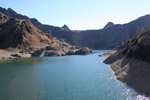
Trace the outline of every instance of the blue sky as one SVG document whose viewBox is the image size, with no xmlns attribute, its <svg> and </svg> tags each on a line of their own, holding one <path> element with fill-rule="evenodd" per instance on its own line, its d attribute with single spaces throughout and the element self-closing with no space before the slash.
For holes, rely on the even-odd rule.
<svg viewBox="0 0 150 100">
<path fill-rule="evenodd" d="M 57 26 L 62 26 L 65 24 L 71 29 L 75 30 L 94 29 L 101 29 L 106 24 L 110 21 L 116 24 L 121 24 L 129 22 L 141 16 L 148 14 L 150 14 L 150 8 L 149 3 L 150 5 L 150 0 L 0 0 L 1 7 L 14 9 L 17 12 L 26 15 L 32 18 L 37 18 L 41 23 Z"/>
</svg>

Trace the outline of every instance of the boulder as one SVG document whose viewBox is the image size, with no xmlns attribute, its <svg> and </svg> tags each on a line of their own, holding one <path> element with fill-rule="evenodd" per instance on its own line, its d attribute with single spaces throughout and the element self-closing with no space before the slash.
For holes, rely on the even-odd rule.
<svg viewBox="0 0 150 100">
<path fill-rule="evenodd" d="M 75 52 L 76 55 L 82 55 L 91 54 L 92 52 L 92 50 L 87 47 L 84 47 L 80 49 Z"/>
<path fill-rule="evenodd" d="M 71 50 L 67 52 L 66 55 L 74 55 L 75 54 L 75 50 Z"/>
<path fill-rule="evenodd" d="M 45 51 L 45 50 L 46 49 L 42 48 L 37 50 L 31 55 L 34 57 L 36 56 L 41 57 L 44 55 Z"/>
</svg>

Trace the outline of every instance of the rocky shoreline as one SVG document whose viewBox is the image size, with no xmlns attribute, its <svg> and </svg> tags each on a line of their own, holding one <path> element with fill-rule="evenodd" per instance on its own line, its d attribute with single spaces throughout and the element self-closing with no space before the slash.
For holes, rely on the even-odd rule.
<svg viewBox="0 0 150 100">
<path fill-rule="evenodd" d="M 119 55 L 114 55 L 109 57 L 103 62 L 106 64 L 110 65 L 110 67 L 114 73 L 114 74 L 116 77 L 116 79 L 121 81 L 143 93 L 150 95 L 150 76 L 149 78 L 150 74 L 150 63 L 145 62 L 143 61 L 137 60 L 130 58 L 125 58 Z"/>
<path fill-rule="evenodd" d="M 55 50 L 49 49 L 48 51 L 47 47 L 48 48 L 48 46 L 44 48 L 39 49 L 32 53 L 26 52 L 17 52 L 19 53 L 9 52 L 4 50 L 0 50 L 0 59 L 16 58 L 23 58 L 36 57 L 40 57 L 55 56 L 59 56 L 74 55 L 83 55 L 92 54 L 92 50 L 86 47 L 82 47 L 78 49 L 71 49 L 64 51 L 66 50 Z"/>
<path fill-rule="evenodd" d="M 116 53 L 110 56 L 105 60 L 104 59 L 104 63 L 110 65 L 110 67 L 114 73 L 114 75 L 117 77 L 115 78 L 125 83 L 130 86 L 131 86 L 137 90 L 145 94 L 150 95 L 150 52 L 149 54 L 150 48 L 150 30 L 147 30 L 137 34 L 137 37 L 132 38 L 134 39 L 130 39 L 126 42 L 128 43 L 123 44 Z"/>
<path fill-rule="evenodd" d="M 109 52 L 99 55 L 101 58 L 101 56 L 106 57 L 108 57 L 116 53 L 116 51 L 111 51 L 113 52 Z"/>
</svg>

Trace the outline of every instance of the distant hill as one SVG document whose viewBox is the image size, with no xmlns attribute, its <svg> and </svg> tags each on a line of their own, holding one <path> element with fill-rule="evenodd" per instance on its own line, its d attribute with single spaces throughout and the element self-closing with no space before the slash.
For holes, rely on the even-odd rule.
<svg viewBox="0 0 150 100">
<path fill-rule="evenodd" d="M 84 39 L 83 44 L 92 48 L 99 49 L 109 49 L 118 48 L 122 41 L 126 41 L 127 39 L 127 37 L 133 37 L 137 32 L 138 27 L 140 30 L 143 26 L 144 29 L 150 28 L 150 15 L 146 15 L 144 16 L 143 16 L 135 20 L 125 24 L 117 24 L 112 26 L 108 28 L 106 28 L 99 30 L 92 30 L 82 31 L 81 33 L 83 41 Z"/>
<path fill-rule="evenodd" d="M 120 45 L 122 41 L 126 41 L 127 39 L 127 37 L 133 37 L 136 33 L 138 28 L 143 28 L 141 27 L 145 28 L 143 29 L 150 28 L 150 15 L 146 15 L 139 18 L 135 20 L 125 24 L 114 24 L 111 22 L 106 25 L 103 29 L 95 30 L 88 30 L 80 31 L 76 30 L 71 30 L 65 25 L 62 27 L 58 27 L 50 25 L 45 25 L 40 23 L 37 19 L 28 17 L 17 13 L 13 10 L 10 8 L 6 9 L 4 8 L 0 8 L 0 12 L 1 12 L 11 17 L 14 17 L 20 19 L 29 19 L 34 25 L 45 33 L 48 33 L 53 36 L 58 38 L 60 40 L 64 39 L 67 42 L 74 45 L 83 46 L 87 46 L 93 49 L 116 49 Z"/>
</svg>

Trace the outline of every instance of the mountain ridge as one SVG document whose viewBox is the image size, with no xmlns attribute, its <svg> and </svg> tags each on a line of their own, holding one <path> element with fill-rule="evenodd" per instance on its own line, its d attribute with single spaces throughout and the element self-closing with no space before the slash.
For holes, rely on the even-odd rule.
<svg viewBox="0 0 150 100">
<path fill-rule="evenodd" d="M 117 24 L 113 25 L 110 27 L 102 29 L 94 30 L 84 30 L 80 31 L 76 30 L 70 30 L 59 27 L 54 26 L 50 25 L 45 25 L 40 23 L 37 19 L 33 18 L 30 18 L 26 16 L 24 16 L 20 14 L 11 14 L 11 12 L 6 10 L 5 8 L 0 8 L 0 12 L 5 12 L 8 16 L 13 17 L 19 18 L 22 19 L 29 19 L 34 25 L 45 33 L 47 33 L 54 37 L 55 37 L 60 40 L 64 39 L 67 43 L 69 43 L 73 45 L 82 46 L 87 46 L 93 49 L 117 49 L 121 43 L 122 41 L 126 41 L 127 39 L 127 37 L 132 37 L 135 35 L 138 28 L 142 28 L 143 27 L 145 29 L 150 28 L 150 15 L 148 14 L 144 16 L 140 17 L 135 20 L 132 21 L 128 23 L 122 24 Z"/>
</svg>

